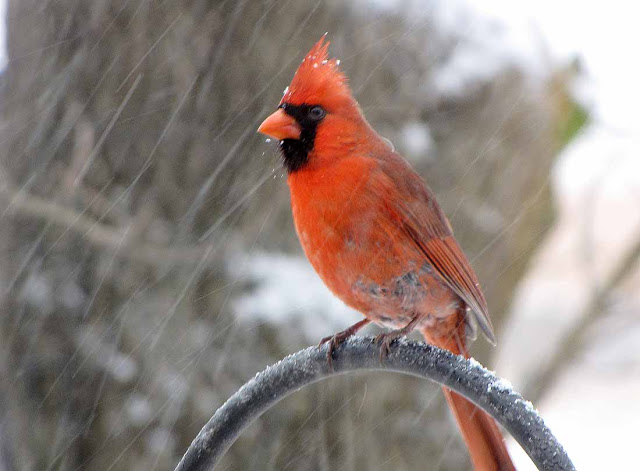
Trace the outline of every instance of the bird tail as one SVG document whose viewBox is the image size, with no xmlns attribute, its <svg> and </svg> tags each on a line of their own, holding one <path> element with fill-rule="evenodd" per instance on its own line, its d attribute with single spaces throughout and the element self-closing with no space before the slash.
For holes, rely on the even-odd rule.
<svg viewBox="0 0 640 471">
<path fill-rule="evenodd" d="M 515 467 L 512 462 L 506 447 L 503 436 L 494 419 L 484 411 L 462 396 L 445 387 L 442 387 L 445 397 L 454 415 L 467 447 L 473 464 L 476 471 L 515 471 Z M 443 337 L 436 336 L 426 328 L 421 329 L 422 334 L 429 343 L 469 358 L 468 352 L 465 345 L 465 322 L 459 322 L 454 335 Z"/>
</svg>

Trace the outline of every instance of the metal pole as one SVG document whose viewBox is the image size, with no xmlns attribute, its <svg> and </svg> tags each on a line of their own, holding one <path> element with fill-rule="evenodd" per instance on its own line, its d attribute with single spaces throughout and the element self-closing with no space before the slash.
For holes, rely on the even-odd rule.
<svg viewBox="0 0 640 471">
<path fill-rule="evenodd" d="M 274 365 L 268 367 L 243 386 L 220 407 L 194 440 L 178 465 L 175 471 L 201 471 L 213 469 L 220 459 L 244 429 L 263 413 L 282 399 L 303 387 L 331 376 L 365 370 L 383 370 L 407 374 L 428 379 L 444 385 L 466 397 L 486 411 L 508 430 L 528 454 L 539 470 L 548 471 L 570 471 L 575 469 L 565 451 L 533 407 L 502 380 L 476 362 L 427 344 L 402 339 L 393 343 L 389 356 L 381 364 L 379 346 L 370 337 L 353 337 L 336 348 L 331 369 L 327 361 L 327 345 L 321 348 L 310 347 L 289 356 Z"/>
</svg>

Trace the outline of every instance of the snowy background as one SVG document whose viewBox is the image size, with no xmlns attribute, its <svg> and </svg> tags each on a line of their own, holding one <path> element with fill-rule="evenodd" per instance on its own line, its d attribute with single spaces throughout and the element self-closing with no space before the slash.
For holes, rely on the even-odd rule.
<svg viewBox="0 0 640 471">
<path fill-rule="evenodd" d="M 640 123 L 640 70 L 634 49 L 640 40 L 633 3 L 615 0 L 604 6 L 575 1 L 415 1 L 411 0 L 264 2 L 180 2 L 67 0 L 45 4 L 35 0 L 9 0 L 0 2 L 1 25 L 0 218 L 2 317 L 0 329 L 0 469 L 171 469 L 201 425 L 229 394 L 266 365 L 356 321 L 359 316 L 329 294 L 299 251 L 291 225 L 285 181 L 275 148 L 254 133 L 258 123 L 275 106 L 301 55 L 326 30 L 370 122 L 402 151 L 434 187 L 481 279 L 498 332 L 499 346 L 491 351 L 480 338 L 473 353 L 533 401 L 580 470 L 630 469 L 635 461 L 636 421 L 640 416 L 640 276 L 637 269 L 640 235 Z M 437 388 L 413 380 L 374 375 L 336 380 L 299 393 L 262 418 L 230 451 L 221 469 L 421 469 L 468 469 L 469 461 Z M 519 469 L 534 469 L 515 443 L 510 444 Z M 537 381 L 549 364 L 556 372 Z"/>
</svg>

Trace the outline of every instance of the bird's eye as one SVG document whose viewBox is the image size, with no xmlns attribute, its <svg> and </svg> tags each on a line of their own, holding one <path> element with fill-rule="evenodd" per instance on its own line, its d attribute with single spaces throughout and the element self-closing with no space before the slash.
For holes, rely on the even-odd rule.
<svg viewBox="0 0 640 471">
<path fill-rule="evenodd" d="M 308 112 L 308 116 L 311 120 L 316 121 L 318 121 L 325 117 L 326 111 L 320 106 L 314 106 L 310 108 Z"/>
</svg>

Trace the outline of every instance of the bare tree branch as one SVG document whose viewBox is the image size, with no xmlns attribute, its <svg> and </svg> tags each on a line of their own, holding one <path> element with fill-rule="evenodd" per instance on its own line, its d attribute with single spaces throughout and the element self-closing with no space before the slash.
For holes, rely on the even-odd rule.
<svg viewBox="0 0 640 471">
<path fill-rule="evenodd" d="M 141 243 L 126 236 L 126 228 L 113 228 L 64 206 L 28 193 L 4 189 L 0 194 L 0 198 L 6 200 L 7 206 L 4 212 L 5 216 L 17 215 L 40 219 L 81 235 L 83 240 L 102 249 L 109 249 L 119 256 L 154 266 L 195 266 L 211 253 L 210 243 L 179 247 L 171 247 L 145 242 Z"/>
<path fill-rule="evenodd" d="M 331 369 L 327 361 L 327 345 L 322 348 L 311 347 L 289 356 L 255 376 L 220 407 L 194 440 L 178 465 L 175 471 L 202 471 L 212 469 L 245 428 L 267 410 L 281 400 L 302 387 L 332 376 L 363 370 L 385 370 L 398 372 L 429 379 L 446 386 L 467 397 L 490 414 L 508 430 L 528 454 L 539 469 L 559 471 L 575 469 L 566 453 L 533 407 L 499 378 L 476 362 L 427 344 L 402 339 L 392 345 L 391 352 L 382 365 L 379 356 L 379 345 L 371 338 L 353 337 L 339 346 L 336 350 Z"/>
<path fill-rule="evenodd" d="M 600 288 L 595 290 L 591 297 L 583 314 L 560 342 L 558 348 L 544 368 L 534 375 L 524 388 L 525 394 L 536 402 L 554 382 L 559 374 L 577 355 L 582 349 L 587 333 L 594 324 L 598 320 L 606 313 L 606 306 L 612 292 L 633 273 L 640 258 L 640 236 L 623 255 Z"/>
</svg>

